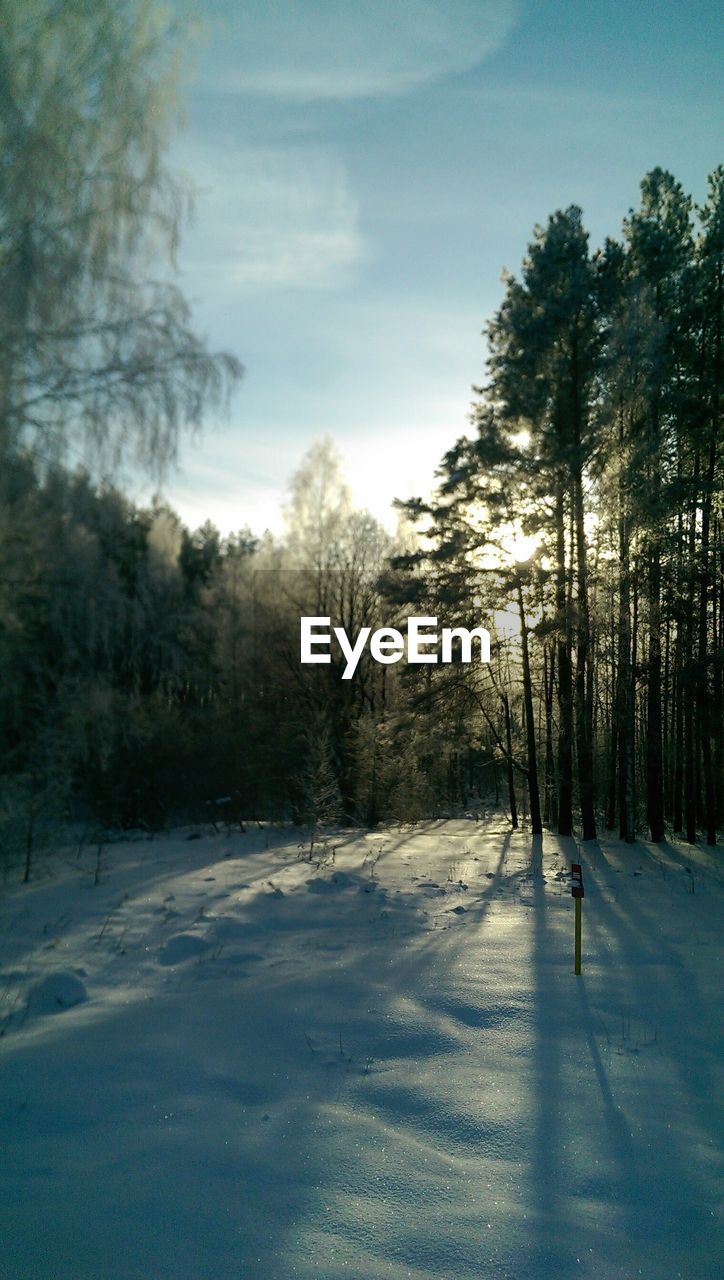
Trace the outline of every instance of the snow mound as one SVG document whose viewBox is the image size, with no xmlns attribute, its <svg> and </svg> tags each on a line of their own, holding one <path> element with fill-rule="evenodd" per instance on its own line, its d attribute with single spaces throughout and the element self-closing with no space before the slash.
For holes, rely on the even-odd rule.
<svg viewBox="0 0 724 1280">
<path fill-rule="evenodd" d="M 48 975 L 32 988 L 28 997 L 28 1009 L 33 1013 L 42 1015 L 56 1013 L 73 1007 L 87 1000 L 88 996 L 85 984 L 77 974 L 67 971 L 59 971 Z"/>
<path fill-rule="evenodd" d="M 169 938 L 159 954 L 159 962 L 166 966 L 172 966 L 200 956 L 208 950 L 210 945 L 204 938 L 189 934 L 178 934 Z"/>
<path fill-rule="evenodd" d="M 308 879 L 306 882 L 307 889 L 309 893 L 323 894 L 334 893 L 338 892 L 356 883 L 355 878 L 344 872 L 340 871 L 335 873 L 328 879 L 320 877 Z"/>
</svg>

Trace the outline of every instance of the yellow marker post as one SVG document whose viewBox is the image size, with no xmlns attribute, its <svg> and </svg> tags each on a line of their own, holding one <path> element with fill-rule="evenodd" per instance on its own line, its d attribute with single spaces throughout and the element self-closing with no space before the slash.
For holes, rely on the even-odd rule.
<svg viewBox="0 0 724 1280">
<path fill-rule="evenodd" d="M 581 863 L 571 863 L 571 875 L 572 879 L 571 892 L 575 902 L 575 958 L 574 971 L 575 975 L 581 975 L 581 931 L 582 909 L 581 905 L 584 892 Z"/>
</svg>

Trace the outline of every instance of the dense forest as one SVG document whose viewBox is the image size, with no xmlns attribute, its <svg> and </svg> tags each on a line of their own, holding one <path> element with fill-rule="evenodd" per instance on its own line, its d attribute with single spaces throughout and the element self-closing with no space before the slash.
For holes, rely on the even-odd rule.
<svg viewBox="0 0 724 1280">
<path fill-rule="evenodd" d="M 3 3 L 9 53 L 0 64 L 4 161 L 0 175 L 0 826 L 4 858 L 31 866 L 34 851 L 69 819 L 99 829 L 270 818 L 310 823 L 402 821 L 502 804 L 513 819 L 592 839 L 600 827 L 662 841 L 668 830 L 713 844 L 722 825 L 724 693 L 724 517 L 720 420 L 724 286 L 724 167 L 711 175 L 706 202 L 699 208 L 671 174 L 655 168 L 642 181 L 640 206 L 624 219 L 621 235 L 592 250 L 578 207 L 559 211 L 534 232 L 518 276 L 505 276 L 503 302 L 486 328 L 488 359 L 474 393 L 469 430 L 442 459 L 433 498 L 404 500 L 396 538 L 352 504 L 331 442 L 315 444 L 291 480 L 284 537 L 247 529 L 223 539 L 211 523 L 190 532 L 162 500 L 140 510 L 104 474 L 123 459 L 162 472 L 184 430 L 201 426 L 210 407 L 227 399 L 242 370 L 235 356 L 208 352 L 171 277 L 155 279 L 161 243 L 171 267 L 185 196 L 163 165 L 163 145 L 172 111 L 173 51 L 140 4 L 117 15 L 111 3 L 52 9 L 34 1 L 24 9 Z M 389 668 L 363 659 L 352 681 L 341 681 L 339 664 L 304 671 L 299 662 L 299 616 L 326 614 L 352 634 L 364 625 L 392 626 L 409 614 L 435 615 L 446 625 L 487 625 L 493 638 L 491 664 Z M 137 129 L 138 118 L 157 121 L 156 133 Z"/>
</svg>

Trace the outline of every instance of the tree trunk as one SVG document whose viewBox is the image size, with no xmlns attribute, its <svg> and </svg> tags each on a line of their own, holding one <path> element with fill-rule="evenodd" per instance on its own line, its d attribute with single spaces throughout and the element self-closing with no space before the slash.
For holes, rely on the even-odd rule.
<svg viewBox="0 0 724 1280">
<path fill-rule="evenodd" d="M 619 837 L 631 844 L 635 839 L 635 823 L 633 785 L 635 762 L 635 694 L 632 665 L 630 548 L 630 529 L 627 511 L 629 498 L 623 463 L 619 484 L 619 520 L 618 524 L 619 558 L 618 672 L 617 676 L 616 717 L 619 771 L 618 775 Z M 621 414 L 619 428 L 619 444 L 622 451 L 625 442 L 623 413 Z"/>
<path fill-rule="evenodd" d="M 556 496 L 556 539 L 557 559 L 556 582 L 556 603 L 558 638 L 558 686 L 559 708 L 558 769 L 558 830 L 561 835 L 572 836 L 572 739 L 573 733 L 572 710 L 572 678 L 570 652 L 570 615 L 568 607 L 566 586 L 565 521 L 564 496 L 560 486 Z"/>
<path fill-rule="evenodd" d="M 529 656 L 528 631 L 520 575 L 516 582 L 520 620 L 523 667 L 523 674 L 528 770 L 528 785 L 532 834 L 542 834 L 542 826 L 538 778 L 532 687 Z"/>
<path fill-rule="evenodd" d="M 683 756 L 684 746 L 684 716 L 682 684 L 685 657 L 681 651 L 682 642 L 681 631 L 678 632 L 676 645 L 674 687 L 674 711 L 675 733 L 672 808 L 674 831 L 678 834 L 683 834 L 683 796 L 684 762 Z"/>
<path fill-rule="evenodd" d="M 699 489 L 699 455 L 697 451 L 694 464 L 693 491 L 689 520 L 688 555 L 689 582 L 685 620 L 685 649 L 682 687 L 684 752 L 684 824 L 686 841 L 692 844 L 696 842 L 697 834 L 696 789 L 696 753 L 697 749 L 694 716 L 694 701 L 695 693 L 693 675 L 694 621 L 695 596 L 694 577 L 698 493 Z"/>
<path fill-rule="evenodd" d="M 589 677 L 590 645 L 590 622 L 588 601 L 587 562 L 585 535 L 582 477 L 578 468 L 575 473 L 573 487 L 575 511 L 578 596 L 576 688 L 576 739 L 578 766 L 578 774 L 583 840 L 596 839 L 593 767 L 593 711 Z"/>
<path fill-rule="evenodd" d="M 509 701 L 507 693 L 502 693 L 501 698 L 504 710 L 507 755 L 506 760 L 509 801 L 512 828 L 517 830 L 518 824 L 517 807 L 516 800 L 513 761 L 512 732 Z"/>
<path fill-rule="evenodd" d="M 544 692 L 545 714 L 545 740 L 546 744 L 545 765 L 544 821 L 549 827 L 555 825 L 557 817 L 555 766 L 553 747 L 553 703 L 555 680 L 555 647 L 551 645 L 550 652 L 546 646 L 544 650 Z"/>
<path fill-rule="evenodd" d="M 651 840 L 656 843 L 664 839 L 661 701 L 661 573 L 660 550 L 656 533 L 654 544 L 650 550 L 648 586 L 649 590 L 649 633 L 647 699 L 647 736 L 646 755 L 647 813 Z"/>
<path fill-rule="evenodd" d="M 704 482 L 704 494 L 701 527 L 698 675 L 697 686 L 705 808 L 706 843 L 711 846 L 716 845 L 716 792 L 714 770 L 711 747 L 711 692 L 707 659 L 709 620 L 709 552 L 711 509 L 715 475 L 718 419 L 714 415 L 712 425 L 708 464 Z"/>
</svg>

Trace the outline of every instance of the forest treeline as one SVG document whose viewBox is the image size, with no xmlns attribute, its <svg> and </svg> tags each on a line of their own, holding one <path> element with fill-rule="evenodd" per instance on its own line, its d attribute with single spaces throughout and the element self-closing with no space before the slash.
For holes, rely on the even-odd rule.
<svg viewBox="0 0 724 1280">
<path fill-rule="evenodd" d="M 444 689 L 444 709 L 436 708 L 437 684 L 377 663 L 366 652 L 350 681 L 341 680 L 345 658 L 334 648 L 329 667 L 300 664 L 300 616 L 328 616 L 353 638 L 362 626 L 385 627 L 406 613 L 407 580 L 396 567 L 395 553 L 418 542 L 410 527 L 395 539 L 368 513 L 354 508 L 331 440 L 313 445 L 290 483 L 284 535 L 255 537 L 248 529 L 223 539 L 211 522 L 191 533 L 165 503 L 138 509 L 110 484 L 100 485 L 83 469 L 43 468 L 26 452 L 9 459 L 0 481 L 5 524 L 0 582 L 2 833 L 6 853 L 21 861 L 70 819 L 90 830 L 164 827 L 183 821 L 291 820 L 318 826 L 341 820 L 374 824 L 385 817 L 404 821 L 492 801 L 506 780 L 494 737 L 469 700 L 469 690 Z M 517 726 L 517 695 L 511 693 L 512 721 Z"/>
<path fill-rule="evenodd" d="M 141 510 L 81 470 L 44 466 L 19 444 L 3 469 L 2 740 L 3 813 L 10 843 L 20 847 L 55 814 L 111 825 L 156 827 L 185 819 L 276 818 L 304 822 L 408 820 L 504 803 L 516 824 L 522 806 L 529 824 L 592 838 L 601 827 L 660 840 L 667 831 L 714 843 L 721 824 L 724 593 L 720 419 L 723 170 L 712 175 L 708 204 L 698 211 L 670 174 L 656 170 L 643 180 L 641 208 L 625 219 L 622 237 L 591 253 L 579 209 L 558 212 L 534 234 L 519 278 L 506 277 L 504 300 L 488 328 L 488 377 L 471 407 L 471 430 L 443 458 L 433 499 L 404 501 L 403 536 L 393 539 L 370 515 L 354 509 L 331 441 L 314 445 L 291 482 L 285 536 L 256 538 L 249 530 L 223 540 L 212 524 L 190 533 L 166 505 Z M 351 682 L 341 681 L 341 656 L 328 669 L 300 667 L 299 615 L 328 615 L 352 636 L 363 626 L 393 626 L 412 614 L 437 616 L 444 625 L 487 625 L 493 634 L 491 665 L 381 666 L 365 657 Z"/>
<path fill-rule="evenodd" d="M 394 539 L 366 512 L 355 510 L 330 442 L 315 444 L 291 481 L 284 536 L 243 532 L 223 539 L 211 523 L 190 532 L 161 500 L 139 509 L 106 476 L 122 463 L 162 472 L 175 458 L 179 439 L 226 402 L 243 370 L 234 355 L 209 352 L 173 279 L 173 259 L 188 200 L 163 160 L 174 117 L 176 34 L 150 0 L 0 2 L 0 208 L 0 836 L 4 853 L 31 866 L 34 849 L 70 819 L 94 829 L 162 826 L 184 820 L 292 819 L 313 824 L 407 820 L 504 804 L 513 820 L 592 838 L 601 827 L 660 840 L 669 832 L 714 843 L 722 823 L 724 570 L 721 433 L 724 169 L 714 172 L 700 208 L 664 170 L 649 172 L 619 236 L 592 250 L 578 207 L 559 211 L 533 233 L 519 276 L 505 276 L 503 301 L 487 328 L 488 364 L 471 409 L 469 432 L 442 459 L 433 497 L 402 501 L 401 530 Z M 299 615 L 328 616 L 350 634 L 434 614 L 444 626 L 485 624 L 493 633 L 490 665 L 385 666 L 363 658 L 352 681 L 342 681 L 340 666 L 302 668 L 299 659 Z"/>
<path fill-rule="evenodd" d="M 27 839 L 27 822 L 55 810 L 112 826 L 158 826 L 181 820 L 291 819 L 300 822 L 407 820 L 504 804 L 513 820 L 592 838 L 600 828 L 661 840 L 667 831 L 714 844 L 721 824 L 724 597 L 720 416 L 724 169 L 712 175 L 708 205 L 697 211 L 672 176 L 656 169 L 643 181 L 641 208 L 625 219 L 622 237 L 591 253 L 578 208 L 556 213 L 534 234 L 519 278 L 506 277 L 504 300 L 488 327 L 488 377 L 471 407 L 471 430 L 442 459 L 434 497 L 400 502 L 405 517 L 394 539 L 367 513 L 354 508 L 331 440 L 313 445 L 290 483 L 284 536 L 220 535 L 211 523 L 190 533 L 166 505 L 138 511 L 113 487 L 98 488 L 83 471 L 44 470 L 19 449 L 4 472 L 5 566 L 3 577 L 3 766 L 6 821 L 13 813 L 17 840 Z M 384 666 L 364 656 L 352 681 L 342 681 L 342 653 L 327 667 L 302 667 L 299 658 L 300 615 L 328 616 L 353 638 L 362 627 L 403 626 L 406 615 L 436 616 L 443 625 L 486 625 L 492 632 L 491 663 Z"/>
</svg>

